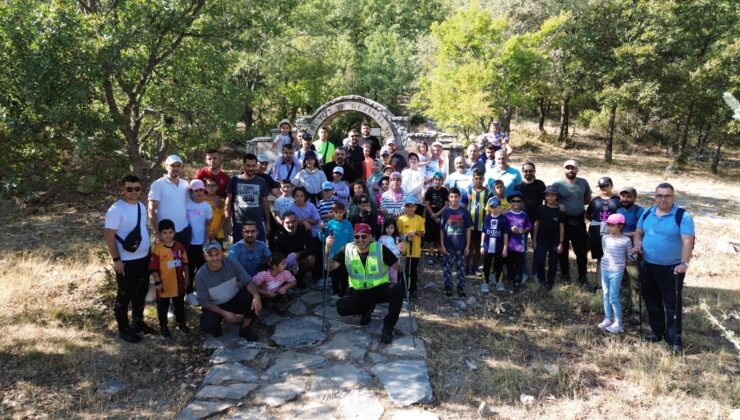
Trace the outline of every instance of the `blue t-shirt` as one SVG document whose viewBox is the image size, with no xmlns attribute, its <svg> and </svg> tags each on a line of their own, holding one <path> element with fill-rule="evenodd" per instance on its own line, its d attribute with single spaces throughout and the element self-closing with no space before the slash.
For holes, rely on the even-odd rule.
<svg viewBox="0 0 740 420">
<path fill-rule="evenodd" d="M 444 209 L 441 215 L 441 226 L 444 233 L 444 247 L 450 250 L 464 250 L 467 244 L 467 234 L 466 230 L 472 226 L 472 222 L 470 214 L 466 208 L 462 207 L 455 209 L 449 207 Z"/>
<path fill-rule="evenodd" d="M 486 215 L 483 222 L 484 234 L 481 244 L 482 247 L 486 253 L 501 255 L 504 244 L 503 236 L 509 232 L 508 220 L 504 214 L 499 214 L 498 216 Z"/>
<path fill-rule="evenodd" d="M 618 208 L 617 212 L 625 217 L 625 224 L 623 232 L 626 233 L 630 233 L 635 231 L 637 227 L 637 222 L 644 212 L 644 209 L 638 205 L 634 204 L 629 210 L 622 207 Z"/>
<path fill-rule="evenodd" d="M 250 276 L 254 276 L 259 270 L 261 264 L 271 256 L 271 252 L 265 243 L 255 239 L 253 250 L 249 250 L 243 240 L 241 240 L 229 248 L 228 258 L 240 264 Z"/>
<path fill-rule="evenodd" d="M 655 207 L 648 208 L 649 213 L 647 217 L 638 219 L 637 228 L 643 230 L 643 258 L 649 263 L 659 265 L 678 265 L 681 261 L 682 242 L 681 236 L 695 236 L 694 223 L 692 218 L 687 211 L 683 215 L 680 227 L 676 224 L 676 214 L 678 207 L 674 203 L 670 213 L 661 216 L 657 216 Z"/>
</svg>

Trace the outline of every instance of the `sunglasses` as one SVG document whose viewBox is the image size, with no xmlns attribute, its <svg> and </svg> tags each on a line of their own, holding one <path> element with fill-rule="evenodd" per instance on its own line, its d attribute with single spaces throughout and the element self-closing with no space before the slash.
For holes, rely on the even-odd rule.
<svg viewBox="0 0 740 420">
<path fill-rule="evenodd" d="M 141 187 L 127 187 L 124 189 L 128 192 L 139 192 L 141 191 Z"/>
<path fill-rule="evenodd" d="M 354 235 L 354 239 L 357 240 L 364 240 L 368 239 L 370 235 L 364 234 L 357 234 L 359 235 Z"/>
<path fill-rule="evenodd" d="M 598 186 L 600 187 L 598 188 L 607 188 L 611 186 L 608 184 L 603 184 Z"/>
<path fill-rule="evenodd" d="M 508 202 L 513 203 L 522 203 L 522 200 L 518 200 L 518 199 L 516 200 L 511 200 Z"/>
</svg>

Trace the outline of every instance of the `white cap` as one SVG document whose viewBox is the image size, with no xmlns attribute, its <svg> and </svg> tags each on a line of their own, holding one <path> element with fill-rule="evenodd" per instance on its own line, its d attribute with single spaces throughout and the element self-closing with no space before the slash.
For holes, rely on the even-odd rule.
<svg viewBox="0 0 740 420">
<path fill-rule="evenodd" d="M 443 148 L 444 146 L 441 142 L 437 141 L 434 142 L 430 145 L 433 146 L 438 146 Z"/>
<path fill-rule="evenodd" d="M 178 163 L 182 164 L 183 162 L 181 158 L 177 155 L 173 155 L 175 154 L 171 155 L 166 158 L 165 165 L 168 166 L 174 163 Z"/>
<path fill-rule="evenodd" d="M 334 168 L 332 172 L 335 173 L 345 174 L 344 173 L 344 171 L 343 167 L 339 166 L 338 166 Z"/>
<path fill-rule="evenodd" d="M 386 140 L 385 144 L 387 145 L 391 144 L 395 144 L 395 139 L 391 137 L 387 139 Z"/>
</svg>

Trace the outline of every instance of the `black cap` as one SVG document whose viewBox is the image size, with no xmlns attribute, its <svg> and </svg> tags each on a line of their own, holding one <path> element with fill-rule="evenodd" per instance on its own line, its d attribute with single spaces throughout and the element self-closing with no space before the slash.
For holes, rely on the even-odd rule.
<svg viewBox="0 0 740 420">
<path fill-rule="evenodd" d="M 601 177 L 598 181 L 598 186 L 613 186 L 613 183 L 611 178 L 609 177 Z"/>
</svg>

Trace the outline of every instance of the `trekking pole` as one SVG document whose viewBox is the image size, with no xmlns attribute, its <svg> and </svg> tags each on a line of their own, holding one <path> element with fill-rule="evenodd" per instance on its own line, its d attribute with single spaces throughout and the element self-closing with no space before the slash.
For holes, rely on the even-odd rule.
<svg viewBox="0 0 740 420">
<path fill-rule="evenodd" d="M 677 316 L 680 309 L 678 308 L 681 306 L 679 300 L 679 290 L 678 286 L 679 280 L 679 276 L 674 272 L 674 280 L 675 294 L 673 324 L 673 339 L 672 346 L 671 350 L 673 350 L 677 344 L 678 332 L 677 334 L 678 327 L 677 320 Z"/>
<path fill-rule="evenodd" d="M 640 273 L 641 260 L 641 256 L 638 254 L 636 257 L 636 261 L 638 269 L 639 296 L 639 323 L 640 323 L 639 327 L 640 335 L 644 334 L 643 333 L 642 304 L 643 304 L 642 299 L 642 293 L 643 295 L 642 287 L 642 283 Z"/>
<path fill-rule="evenodd" d="M 328 276 L 328 254 L 325 250 L 326 246 L 326 239 L 325 237 L 322 247 L 322 251 L 324 255 L 322 259 L 323 261 L 323 273 L 322 279 L 323 283 L 322 298 L 323 311 L 322 320 L 322 332 L 325 332 L 326 318 L 327 304 L 327 300 L 326 296 L 327 292 L 327 286 L 329 281 Z"/>
<path fill-rule="evenodd" d="M 402 269 L 404 273 L 403 279 L 404 291 L 405 289 L 407 307 L 409 318 L 410 331 L 411 331 L 413 348 L 415 348 L 415 337 L 414 322 L 413 317 L 411 311 L 411 307 L 408 289 L 407 278 L 405 274 L 406 272 L 406 262 L 405 253 L 401 253 L 401 259 Z"/>
</svg>

